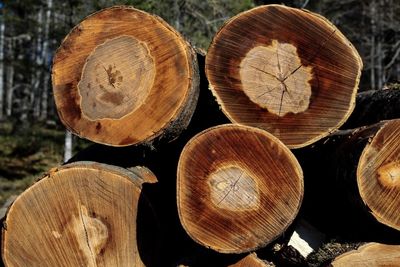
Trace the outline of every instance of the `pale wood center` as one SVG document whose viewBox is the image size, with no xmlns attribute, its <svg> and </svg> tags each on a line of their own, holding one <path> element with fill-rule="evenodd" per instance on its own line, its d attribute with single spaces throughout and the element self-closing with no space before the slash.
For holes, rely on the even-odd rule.
<svg viewBox="0 0 400 267">
<path fill-rule="evenodd" d="M 290 112 L 296 114 L 304 111 L 308 109 L 312 92 L 310 82 L 313 76 L 312 71 L 312 67 L 302 65 L 295 46 L 287 43 L 283 43 L 273 40 L 270 46 L 257 46 L 250 50 L 241 62 L 240 67 L 240 76 L 244 93 L 249 97 L 251 101 L 263 108 L 265 108 L 270 112 L 279 116 L 283 116 Z"/>
<path fill-rule="evenodd" d="M 105 119 L 119 119 L 128 114 L 131 113 L 141 106 L 149 94 L 154 82 L 156 70 L 154 60 L 151 56 L 147 47 L 145 44 L 130 36 L 122 36 L 108 40 L 97 47 L 88 57 L 86 63 L 83 68 L 82 76 L 78 86 L 79 93 L 81 97 L 81 108 L 84 115 L 92 120 Z"/>
<path fill-rule="evenodd" d="M 100 219 L 90 216 L 86 207 L 82 205 L 79 205 L 79 217 L 74 218 L 72 228 L 74 232 L 80 248 L 86 257 L 87 261 L 89 267 L 93 267 L 97 266 L 96 258 L 100 253 L 102 249 L 106 246 L 109 235 L 109 232 L 107 227 Z M 55 235 L 55 233 L 52 234 Z"/>
<path fill-rule="evenodd" d="M 256 209 L 259 205 L 260 201 L 258 185 L 254 179 L 243 169 L 237 166 L 229 166 L 217 170 L 210 175 L 209 179 L 209 183 L 211 194 L 211 200 L 213 204 L 219 208 L 231 210 L 235 211 L 242 210 Z"/>
<path fill-rule="evenodd" d="M 382 166 L 377 170 L 378 176 L 379 181 L 384 185 L 389 187 L 400 186 L 400 161 L 396 161 L 384 165 Z"/>
</svg>

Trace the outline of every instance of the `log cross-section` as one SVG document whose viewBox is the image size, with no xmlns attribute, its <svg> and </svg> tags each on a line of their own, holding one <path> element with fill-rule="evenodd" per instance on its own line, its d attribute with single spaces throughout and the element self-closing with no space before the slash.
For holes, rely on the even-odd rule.
<svg viewBox="0 0 400 267">
<path fill-rule="evenodd" d="M 301 168 L 296 159 L 288 148 L 274 136 L 263 130 L 252 127 L 237 125 L 227 124 L 207 129 L 191 139 L 187 144 L 182 152 L 178 165 L 177 182 L 177 201 L 180 220 L 187 233 L 198 243 L 222 253 L 240 253 L 254 250 L 271 242 L 283 232 L 293 220 L 299 209 L 303 195 L 303 177 Z"/>
<path fill-rule="evenodd" d="M 188 126 L 197 103 L 199 78 L 196 53 L 177 31 L 160 18 L 127 6 L 117 6 L 102 10 L 87 17 L 68 34 L 55 54 L 52 71 L 52 78 L 55 103 L 61 120 L 70 131 L 80 136 L 99 143 L 115 146 L 124 146 L 146 142 L 161 137 L 173 139 Z"/>
<path fill-rule="evenodd" d="M 76 162 L 52 171 L 19 196 L 12 205 L 7 214 L 3 229 L 2 252 L 3 261 L 7 267 L 22 266 L 86 266 L 90 267 L 111 266 L 145 266 L 139 245 L 137 235 L 137 214 L 139 198 L 141 193 L 142 183 L 153 183 L 157 181 L 155 176 L 145 167 L 136 167 L 128 170 L 108 165 L 90 162 Z"/>
<path fill-rule="evenodd" d="M 215 36 L 208 50 L 206 58 L 206 73 L 209 80 L 211 89 L 226 116 L 233 122 L 261 128 L 271 132 L 290 148 L 304 147 L 320 139 L 340 127 L 346 120 L 354 108 L 355 99 L 362 68 L 362 61 L 357 51 L 339 30 L 324 17 L 307 11 L 278 5 L 265 5 L 239 14 L 228 21 Z"/>
</svg>

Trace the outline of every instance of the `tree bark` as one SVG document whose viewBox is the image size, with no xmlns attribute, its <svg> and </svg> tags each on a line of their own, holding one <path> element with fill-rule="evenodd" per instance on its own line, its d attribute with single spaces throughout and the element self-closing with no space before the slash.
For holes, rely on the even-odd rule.
<svg viewBox="0 0 400 267">
<path fill-rule="evenodd" d="M 2 256 L 6 266 L 83 266 L 155 266 L 151 263 L 144 261 L 149 259 L 147 254 L 152 254 L 154 262 L 158 257 L 151 251 L 144 251 L 144 235 L 143 228 L 139 230 L 139 222 L 142 218 L 143 198 L 142 192 L 142 183 L 153 183 L 157 182 L 155 175 L 145 167 L 136 167 L 129 170 L 108 165 L 91 162 L 81 162 L 63 166 L 52 170 L 43 178 L 18 197 L 10 208 L 6 216 L 2 242 Z"/>
<path fill-rule="evenodd" d="M 54 57 L 53 72 L 53 88 L 56 105 L 61 120 L 69 130 L 78 135 L 98 143 L 116 146 L 125 146 L 147 142 L 157 139 L 174 139 L 187 127 L 197 104 L 199 76 L 195 52 L 185 40 L 170 26 L 160 18 L 132 8 L 119 6 L 105 9 L 88 17 L 74 28 L 64 40 Z M 103 27 L 109 27 L 111 31 L 103 31 Z"/>
<path fill-rule="evenodd" d="M 49 32 L 51 21 L 52 12 L 53 4 L 53 0 L 47 0 L 47 6 L 45 23 L 44 32 L 44 37 L 42 50 L 42 54 L 43 66 L 46 70 L 45 74 L 43 76 L 42 88 L 41 97 L 41 101 L 40 120 L 46 120 L 48 115 L 48 96 L 49 92 L 50 74 L 49 75 L 50 68 L 49 59 L 50 55 L 49 46 Z"/>
<path fill-rule="evenodd" d="M 371 90 L 362 92 L 357 95 L 356 101 L 356 105 L 354 110 L 347 121 L 342 127 L 342 129 L 348 129 L 355 128 L 376 123 L 382 120 L 387 120 L 391 119 L 400 118 L 400 90 L 393 88 L 394 89 L 380 90 Z"/>
<path fill-rule="evenodd" d="M 390 240 L 397 238 L 399 234 L 387 228 L 400 229 L 400 219 L 398 211 L 400 207 L 400 191 L 400 164 L 398 155 L 400 154 L 400 119 L 380 122 L 371 126 L 356 129 L 339 131 L 322 140 L 310 148 L 300 151 L 297 155 L 303 168 L 306 179 L 305 184 L 309 191 L 305 191 L 304 210 L 311 223 L 331 235 L 339 234 L 354 238 L 380 238 L 384 236 Z M 316 215 L 313 203 L 317 201 L 322 208 Z"/>
<path fill-rule="evenodd" d="M 69 161 L 72 157 L 72 135 L 70 131 L 66 130 L 65 134 L 64 151 L 64 162 L 65 162 Z"/>
<path fill-rule="evenodd" d="M 271 242 L 283 233 L 297 215 L 303 196 L 303 179 L 301 167 L 290 151 L 276 138 L 270 134 L 257 128 L 245 126 L 227 124 L 205 130 L 190 140 L 183 150 L 178 163 L 177 180 L 177 201 L 179 217 L 184 228 L 191 238 L 202 245 L 222 253 L 241 253 L 254 250 L 264 246 Z"/>
<path fill-rule="evenodd" d="M 233 122 L 259 127 L 272 133 L 290 148 L 298 148 L 306 146 L 322 138 L 341 126 L 353 110 L 361 72 L 362 62 L 358 52 L 338 29 L 322 16 L 307 11 L 276 5 L 267 5 L 258 7 L 237 15 L 227 22 L 215 36 L 206 56 L 206 72 L 212 90 L 227 117 Z"/>
</svg>

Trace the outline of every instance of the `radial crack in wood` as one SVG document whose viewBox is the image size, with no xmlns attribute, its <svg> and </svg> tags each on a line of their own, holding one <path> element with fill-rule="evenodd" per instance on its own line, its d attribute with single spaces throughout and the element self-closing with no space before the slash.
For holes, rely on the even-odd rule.
<svg viewBox="0 0 400 267">
<path fill-rule="evenodd" d="M 307 110 L 310 101 L 311 93 L 312 67 L 302 65 L 295 46 L 285 43 L 280 43 L 276 40 L 272 40 L 271 46 L 258 46 L 251 49 L 240 63 L 240 76 L 245 94 L 256 104 L 274 114 L 279 116 L 283 116 L 290 112 L 295 113 L 299 113 Z"/>
<path fill-rule="evenodd" d="M 76 162 L 52 171 L 18 197 L 8 211 L 5 222 L 7 227 L 3 229 L 2 256 L 6 266 L 87 266 L 91 267 L 110 266 L 144 266 L 140 253 L 137 237 L 137 212 L 142 183 L 153 182 L 157 181 L 154 175 L 147 169 L 143 167 L 135 167 L 133 172 L 124 169 L 103 164 L 87 162 Z"/>
<path fill-rule="evenodd" d="M 261 128 L 271 132 L 291 148 L 304 147 L 322 138 L 340 127 L 346 120 L 354 108 L 355 99 L 362 68 L 362 61 L 357 51 L 341 32 L 324 17 L 307 11 L 278 5 L 266 5 L 238 14 L 227 22 L 215 36 L 208 50 L 206 58 L 206 73 L 212 91 L 226 116 L 233 122 Z"/>
<path fill-rule="evenodd" d="M 281 234 L 293 220 L 299 209 L 303 194 L 303 180 L 302 171 L 297 161 L 289 149 L 276 138 L 267 132 L 257 128 L 237 125 L 223 125 L 208 129 L 197 135 L 188 142 L 181 154 L 178 166 L 177 181 L 177 202 L 180 220 L 187 233 L 198 243 L 222 253 L 240 253 L 254 250 L 269 243 Z"/>
<path fill-rule="evenodd" d="M 188 125 L 197 103 L 199 88 L 199 77 L 197 61 L 195 52 L 179 33 L 160 18 L 127 6 L 117 6 L 102 10 L 89 16 L 80 23 L 68 34 L 55 54 L 52 71 L 52 78 L 55 103 L 61 120 L 70 131 L 80 136 L 99 143 L 116 146 L 124 146 L 146 142 L 158 138 L 172 139 L 178 136 Z"/>
</svg>

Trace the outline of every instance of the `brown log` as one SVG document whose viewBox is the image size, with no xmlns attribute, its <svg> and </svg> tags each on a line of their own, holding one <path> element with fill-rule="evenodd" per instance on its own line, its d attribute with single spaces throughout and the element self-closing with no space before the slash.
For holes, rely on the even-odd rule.
<svg viewBox="0 0 400 267">
<path fill-rule="evenodd" d="M 357 94 L 356 103 L 355 109 L 351 115 L 342 128 L 347 129 L 359 127 L 372 124 L 377 123 L 382 120 L 386 120 L 400 118 L 400 90 L 392 88 L 393 89 L 379 90 L 373 90 L 361 92 Z"/>
<path fill-rule="evenodd" d="M 194 111 L 198 96 L 199 75 L 195 52 L 179 33 L 160 18 L 130 7 L 118 6 L 102 10 L 88 17 L 76 26 L 63 41 L 54 58 L 52 78 L 55 101 L 60 119 L 69 130 L 80 136 L 99 143 L 116 146 L 125 146 L 150 141 L 156 138 L 174 138 L 187 126 Z"/>
<path fill-rule="evenodd" d="M 67 165 L 51 171 L 43 178 L 19 196 L 9 209 L 4 225 L 2 244 L 2 255 L 5 266 L 145 266 L 139 240 L 139 234 L 143 234 L 137 228 L 137 215 L 139 198 L 141 194 L 142 183 L 153 183 L 157 181 L 155 176 L 147 169 L 143 167 L 136 167 L 129 170 L 104 164 L 88 162 L 81 162 Z"/>
<path fill-rule="evenodd" d="M 364 230 L 364 234 L 373 235 L 372 227 L 377 221 L 381 224 L 395 229 L 400 230 L 400 180 L 400 120 L 388 120 L 371 126 L 350 130 L 339 131 L 322 140 L 302 154 L 297 154 L 304 169 L 306 180 L 309 184 L 309 200 L 305 200 L 305 211 L 310 214 L 314 212 L 311 205 L 317 201 L 325 208 L 319 210 L 318 215 L 323 220 L 331 224 L 331 229 L 348 228 L 352 225 L 351 235 Z M 366 219 L 365 214 L 376 219 L 370 226 Z M 342 218 L 352 218 L 347 221 Z M 377 230 L 376 235 L 381 235 Z M 397 235 L 389 234 L 393 237 Z"/>
<path fill-rule="evenodd" d="M 357 51 L 338 29 L 322 16 L 306 11 L 278 5 L 268 5 L 255 8 L 237 15 L 227 22 L 215 36 L 209 48 L 206 59 L 206 72 L 212 90 L 227 117 L 233 122 L 259 127 L 269 131 L 291 148 L 303 147 L 322 138 L 341 126 L 349 116 L 353 109 L 362 67 L 362 61 Z"/>
<path fill-rule="evenodd" d="M 264 262 L 264 261 L 258 258 L 256 253 L 251 253 L 236 263 L 228 266 L 229 267 L 269 267 L 273 267 L 276 266 L 271 263 Z"/>
<path fill-rule="evenodd" d="M 287 147 L 275 137 L 267 132 L 257 128 L 238 125 L 227 124 L 208 129 L 197 135 L 189 141 L 183 150 L 178 164 L 177 181 L 177 195 L 178 211 L 181 222 L 187 233 L 197 242 L 207 247 L 222 253 L 240 253 L 254 250 L 264 246 L 274 240 L 288 227 L 295 217 L 299 209 L 303 195 L 303 181 L 302 170 L 296 159 Z"/>
<path fill-rule="evenodd" d="M 400 265 L 400 245 L 389 245 L 377 243 L 368 243 L 356 249 L 343 254 L 336 258 L 331 264 L 332 267 L 349 267 L 347 266 L 356 267 L 394 267 Z"/>
</svg>

